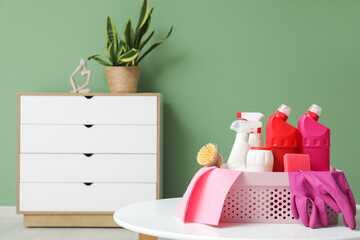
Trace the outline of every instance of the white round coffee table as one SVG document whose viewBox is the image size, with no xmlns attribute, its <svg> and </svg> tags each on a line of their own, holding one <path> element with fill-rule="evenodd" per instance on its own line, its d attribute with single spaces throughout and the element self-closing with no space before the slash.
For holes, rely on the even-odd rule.
<svg viewBox="0 0 360 240">
<path fill-rule="evenodd" d="M 235 224 L 227 223 L 222 224 L 218 227 L 213 227 L 201 224 L 193 223 L 187 223 L 185 224 L 174 216 L 175 211 L 180 201 L 180 198 L 175 198 L 171 199 L 167 199 L 143 202 L 129 205 L 118 209 L 114 214 L 114 219 L 116 223 L 125 228 L 132 231 L 152 236 L 173 239 L 210 240 L 217 240 L 240 239 L 244 240 L 267 239 L 310 239 L 323 240 L 327 239 L 332 240 L 339 239 L 360 239 L 360 227 L 358 226 L 355 230 L 351 230 L 343 225 L 342 220 L 339 219 L 339 225 L 323 228 L 311 229 L 306 227 L 301 224 L 259 224 L 243 223 Z M 360 216 L 356 218 L 358 225 L 360 225 Z M 359 213 L 360 207 L 357 204 L 357 210 Z"/>
</svg>

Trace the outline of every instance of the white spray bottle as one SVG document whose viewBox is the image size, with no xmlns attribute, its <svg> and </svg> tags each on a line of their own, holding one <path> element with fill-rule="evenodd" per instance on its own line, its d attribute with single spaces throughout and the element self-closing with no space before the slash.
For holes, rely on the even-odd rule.
<svg viewBox="0 0 360 240">
<path fill-rule="evenodd" d="M 250 133 L 249 138 L 249 143 L 250 147 L 264 147 L 263 137 L 261 132 L 261 128 L 262 124 L 261 125 L 261 120 L 264 116 L 262 113 L 258 112 L 240 112 L 238 113 L 237 114 L 237 118 L 241 118 L 248 121 L 254 121 L 259 122 L 259 126 L 256 131 Z"/>
<path fill-rule="evenodd" d="M 250 148 L 250 146 L 248 142 L 248 134 L 251 132 L 256 132 L 258 127 L 259 127 L 259 122 L 254 121 L 236 120 L 231 124 L 230 129 L 235 131 L 237 132 L 235 141 L 227 163 L 227 167 L 230 169 L 235 170 L 245 171 L 246 169 L 246 160 L 247 154 Z"/>
</svg>

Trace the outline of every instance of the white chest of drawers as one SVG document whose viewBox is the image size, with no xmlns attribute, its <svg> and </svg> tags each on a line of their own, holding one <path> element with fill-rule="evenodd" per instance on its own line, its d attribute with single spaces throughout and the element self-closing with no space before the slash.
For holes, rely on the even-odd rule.
<svg viewBox="0 0 360 240">
<path fill-rule="evenodd" d="M 19 106 L 18 113 L 18 185 L 17 212 L 24 214 L 24 226 L 116 226 L 112 219 L 113 212 L 119 207 L 136 202 L 156 199 L 160 197 L 160 163 L 161 95 L 157 93 L 151 94 L 83 94 L 35 94 L 27 93 L 18 95 Z"/>
</svg>

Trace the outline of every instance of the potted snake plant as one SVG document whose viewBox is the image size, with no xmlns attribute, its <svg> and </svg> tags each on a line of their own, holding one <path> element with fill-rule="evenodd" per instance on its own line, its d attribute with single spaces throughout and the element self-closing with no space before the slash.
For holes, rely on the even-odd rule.
<svg viewBox="0 0 360 240">
<path fill-rule="evenodd" d="M 172 34 L 173 26 L 166 36 L 161 40 L 152 44 L 146 51 L 142 51 L 153 36 L 155 31 L 153 31 L 149 34 L 147 34 L 150 26 L 153 9 L 149 10 L 149 5 L 148 0 L 144 0 L 141 9 L 138 24 L 134 30 L 131 20 L 129 19 L 124 28 L 123 35 L 121 39 L 110 17 L 107 17 L 106 26 L 106 34 L 107 38 L 106 49 L 107 55 L 101 54 L 97 54 L 89 57 L 88 60 L 93 60 L 107 67 L 104 70 L 105 74 L 111 93 L 132 93 L 137 92 L 138 81 L 141 71 L 141 67 L 137 65 L 154 49 L 166 40 Z"/>
</svg>

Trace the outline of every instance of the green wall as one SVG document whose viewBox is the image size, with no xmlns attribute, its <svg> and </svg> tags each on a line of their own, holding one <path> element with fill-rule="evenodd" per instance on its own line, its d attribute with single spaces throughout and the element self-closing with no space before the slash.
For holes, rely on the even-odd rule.
<svg viewBox="0 0 360 240">
<path fill-rule="evenodd" d="M 288 121 L 293 125 L 312 103 L 320 104 L 324 109 L 320 121 L 332 130 L 331 160 L 333 165 L 345 171 L 356 198 L 360 201 L 360 190 L 356 183 L 360 181 L 359 135 L 360 101 L 360 1 L 343 0 L 151 0 L 150 5 L 155 7 L 152 24 L 156 29 L 155 38 L 160 39 L 173 24 L 174 31 L 170 39 L 145 59 L 142 63 L 143 71 L 140 81 L 140 92 L 162 92 L 164 97 L 164 197 L 173 197 L 182 195 L 193 174 L 197 171 L 196 155 L 201 146 L 209 142 L 217 143 L 226 160 L 231 149 L 236 134 L 228 129 L 237 111 L 261 111 L 267 118 L 283 102 L 294 109 Z M 0 121 L 0 205 L 16 205 L 16 192 L 17 92 L 66 92 L 70 90 L 69 77 L 81 58 L 104 52 L 105 40 L 104 28 L 106 16 L 110 15 L 120 30 L 130 16 L 136 21 L 141 1 L 127 0 L 100 1 L 90 0 L 72 1 L 0 0 L 0 78 L 1 84 L 0 107 L 2 111 Z M 108 92 L 102 66 L 89 61 L 88 66 L 94 73 L 90 86 L 93 92 Z"/>
</svg>

